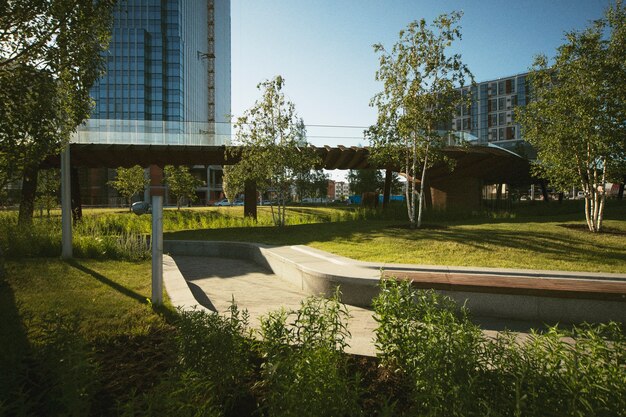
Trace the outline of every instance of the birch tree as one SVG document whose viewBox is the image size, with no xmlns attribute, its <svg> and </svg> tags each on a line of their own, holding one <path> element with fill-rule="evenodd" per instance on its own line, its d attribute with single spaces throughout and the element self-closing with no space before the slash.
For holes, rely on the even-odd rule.
<svg viewBox="0 0 626 417">
<path fill-rule="evenodd" d="M 462 12 L 439 15 L 429 26 L 425 19 L 412 22 L 399 33 L 399 39 L 389 52 L 382 44 L 374 44 L 374 50 L 379 56 L 379 66 L 375 79 L 383 83 L 383 90 L 372 99 L 370 105 L 378 108 L 377 123 L 365 132 L 371 141 L 373 158 L 380 163 L 402 167 L 409 185 L 406 192 L 408 217 L 413 227 L 421 227 L 427 169 L 435 164 L 446 160 L 441 150 L 447 143 L 447 135 L 441 133 L 443 127 L 450 123 L 457 105 L 463 102 L 464 98 L 457 88 L 462 87 L 467 79 L 472 79 L 471 73 L 463 63 L 459 54 L 450 54 L 449 49 L 454 41 L 462 39 L 459 23 Z"/>
<path fill-rule="evenodd" d="M 291 188 L 299 174 L 313 169 L 319 160 L 312 147 L 307 144 L 304 122 L 296 113 L 294 104 L 286 98 L 283 92 L 284 80 L 281 76 L 262 82 L 257 87 L 263 96 L 235 122 L 236 131 L 234 147 L 230 149 L 231 155 L 239 155 L 241 159 L 237 169 L 249 180 L 255 180 L 258 190 L 273 192 L 276 196 L 276 207 L 270 206 L 274 224 L 278 226 L 284 226 L 286 202 L 290 195 Z"/>
<path fill-rule="evenodd" d="M 585 193 L 585 215 L 587 226 L 591 232 L 601 232 L 606 195 L 606 182 L 620 177 L 626 157 L 626 11 L 621 1 L 607 10 L 605 18 L 598 20 L 585 30 L 566 34 L 566 42 L 558 48 L 553 66 L 545 55 L 536 56 L 533 68 L 529 76 L 532 100 L 525 108 L 517 110 L 525 139 L 537 149 L 537 161 L 533 168 L 536 175 L 548 179 L 552 185 L 561 190 L 567 190 L 576 183 Z"/>
</svg>

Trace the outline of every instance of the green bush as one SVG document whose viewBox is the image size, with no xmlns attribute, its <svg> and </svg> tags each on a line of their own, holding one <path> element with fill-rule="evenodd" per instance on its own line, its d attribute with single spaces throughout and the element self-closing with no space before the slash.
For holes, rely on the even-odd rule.
<svg viewBox="0 0 626 417">
<path fill-rule="evenodd" d="M 230 413 L 242 403 L 248 403 L 251 396 L 249 388 L 254 369 L 253 363 L 254 353 L 250 331 L 248 327 L 248 312 L 240 312 L 233 301 L 230 308 L 230 316 L 223 316 L 217 313 L 200 310 L 188 311 L 180 311 L 180 319 L 177 325 L 177 343 L 183 369 L 198 375 L 202 375 L 203 380 L 212 386 L 212 392 L 226 414 Z"/>
<path fill-rule="evenodd" d="M 380 295 L 374 300 L 375 320 L 379 323 L 376 332 L 376 346 L 379 350 L 382 364 L 393 371 L 401 373 L 409 391 L 409 403 L 403 406 L 420 415 L 432 415 L 451 416 L 471 414 L 477 407 L 476 401 L 480 364 L 480 355 L 483 343 L 482 332 L 471 321 L 465 308 L 458 309 L 454 301 L 433 291 L 414 291 L 410 282 L 398 282 L 391 280 L 381 281 Z"/>
<path fill-rule="evenodd" d="M 123 417 L 133 417 L 137 416 L 154 417 L 168 416 L 185 417 L 219 417 L 223 415 L 216 405 L 218 401 L 214 396 L 213 386 L 207 377 L 190 371 L 180 373 L 174 372 L 167 375 L 156 384 L 151 390 L 141 395 L 133 395 L 129 401 L 120 405 L 118 414 Z"/>
<path fill-rule="evenodd" d="M 347 346 L 346 338 L 349 334 L 345 322 L 348 316 L 348 312 L 337 296 L 332 299 L 310 298 L 303 302 L 299 310 L 289 313 L 283 310 L 272 313 L 262 319 L 261 324 L 262 343 L 261 348 L 263 359 L 260 382 L 256 385 L 262 400 L 262 404 L 268 415 L 279 417 L 298 416 L 354 416 L 361 415 L 359 403 L 359 383 L 358 376 L 349 376 L 342 350 Z M 292 317 L 294 322 L 288 322 Z"/>
<path fill-rule="evenodd" d="M 12 386 L 4 388 L 0 396 L 0 415 L 17 415 L 82 416 L 91 415 L 93 398 L 99 387 L 97 375 L 97 365 L 87 344 L 80 335 L 80 318 L 76 316 L 63 316 L 51 313 L 41 318 L 37 328 L 37 333 L 28 335 L 32 342 L 27 352 L 22 353 L 18 363 L 12 363 L 10 369 L 3 369 L 2 373 L 12 373 Z"/>
<path fill-rule="evenodd" d="M 568 332 L 555 327 L 542 334 L 534 332 L 524 339 L 513 333 L 503 332 L 492 339 L 484 336 L 478 327 L 471 323 L 466 310 L 449 298 L 430 291 L 417 291 L 411 288 L 411 283 L 384 279 L 381 283 L 380 295 L 374 300 L 375 318 L 379 324 L 376 330 L 376 345 L 380 352 L 381 364 L 391 371 L 402 374 L 402 383 L 409 393 L 404 404 L 398 404 L 398 410 L 408 415 L 449 416 L 489 415 L 496 416 L 611 416 L 626 415 L 626 341 L 621 325 L 615 323 L 579 326 Z"/>
</svg>

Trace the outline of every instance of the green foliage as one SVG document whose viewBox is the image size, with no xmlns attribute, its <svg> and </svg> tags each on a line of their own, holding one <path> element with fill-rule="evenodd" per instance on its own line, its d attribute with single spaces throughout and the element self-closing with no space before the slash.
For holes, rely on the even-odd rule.
<svg viewBox="0 0 626 417">
<path fill-rule="evenodd" d="M 408 216 L 412 226 L 421 227 L 426 169 L 439 162 L 451 163 L 440 151 L 447 143 L 447 135 L 441 135 L 440 129 L 452 119 L 456 106 L 468 100 L 469 96 L 464 96 L 455 88 L 464 86 L 466 78 L 474 78 L 462 62 L 460 54 L 447 55 L 447 50 L 455 40 L 462 38 L 458 23 L 463 13 L 453 12 L 448 15 L 444 14 L 435 19 L 430 27 L 424 19 L 409 23 L 406 29 L 400 31 L 398 41 L 389 53 L 381 44 L 374 44 L 374 51 L 380 54 L 376 80 L 383 82 L 384 90 L 371 100 L 371 105 L 378 108 L 377 123 L 366 131 L 372 145 L 372 157 L 381 164 L 391 167 L 401 167 L 411 185 L 406 192 Z M 418 181 L 421 188 L 417 193 Z"/>
<path fill-rule="evenodd" d="M 121 417 L 128 417 L 143 416 L 150 417 L 172 416 L 183 417 L 219 417 L 223 415 L 216 404 L 218 401 L 215 396 L 212 383 L 206 376 L 189 371 L 180 373 L 171 372 L 166 375 L 149 391 L 141 394 L 135 393 L 128 402 L 121 404 Z"/>
<path fill-rule="evenodd" d="M 60 186 L 60 174 L 59 170 L 49 169 L 51 170 L 43 170 L 38 173 L 37 196 L 35 203 L 41 212 L 46 211 L 49 218 L 50 216 L 50 211 L 58 206 L 58 194 Z"/>
<path fill-rule="evenodd" d="M 347 177 L 347 179 L 350 185 L 350 191 L 352 194 L 361 195 L 364 193 L 369 192 L 381 193 L 384 188 L 384 179 L 380 171 L 381 170 L 370 169 L 368 170 L 349 170 Z"/>
<path fill-rule="evenodd" d="M 262 352 L 264 360 L 262 365 L 261 380 L 258 385 L 263 401 L 263 406 L 271 416 L 354 416 L 361 415 L 359 404 L 358 375 L 351 378 L 348 374 L 342 352 L 347 345 L 346 338 L 349 334 L 346 325 L 348 313 L 345 305 L 340 304 L 338 292 L 332 299 L 312 297 L 302 302 L 301 308 L 297 311 L 289 312 L 282 310 L 271 313 L 261 320 Z M 291 316 L 294 322 L 289 323 Z"/>
<path fill-rule="evenodd" d="M 82 416 L 90 414 L 94 394 L 98 388 L 97 367 L 86 343 L 79 332 L 80 320 L 79 316 L 67 316 L 54 313 L 47 313 L 41 317 L 37 327 L 33 326 L 29 338 L 35 341 L 16 363 L 11 364 L 16 368 L 2 371 L 13 373 L 17 376 L 13 386 L 0 394 L 0 412 L 4 415 L 55 415 Z"/>
<path fill-rule="evenodd" d="M 233 299 L 228 316 L 223 316 L 217 313 L 202 311 L 179 311 L 180 319 L 177 324 L 179 330 L 177 334 L 177 342 L 183 368 L 203 377 L 212 387 L 212 392 L 224 410 L 232 410 L 241 401 L 250 395 L 247 389 L 249 380 L 252 374 L 252 352 L 251 335 L 248 326 L 248 315 L 246 311 L 240 313 Z"/>
<path fill-rule="evenodd" d="M 624 175 L 626 156 L 626 66 L 624 60 L 626 53 L 626 10 L 620 0 L 606 11 L 606 16 L 582 32 L 571 32 L 566 34 L 566 43 L 559 47 L 553 65 L 549 65 L 548 58 L 543 55 L 537 57 L 529 77 L 532 100 L 527 106 L 517 111 L 517 117 L 524 131 L 524 137 L 537 151 L 537 164 L 533 167 L 536 174 L 546 179 L 561 190 L 569 190 L 574 183 L 585 191 L 585 214 L 589 230 L 593 232 L 601 231 L 606 194 L 606 182 Z"/>
<path fill-rule="evenodd" d="M 0 171 L 4 172 L 9 181 L 16 178 L 25 167 L 36 167 L 47 156 L 58 152 L 68 142 L 71 132 L 88 117 L 93 104 L 88 91 L 100 76 L 105 57 L 101 52 L 106 49 L 110 35 L 111 13 L 115 0 L 36 0 L 3 2 L 0 23 Z"/>
<path fill-rule="evenodd" d="M 242 170 L 242 166 L 238 165 L 225 165 L 223 168 L 223 176 L 222 187 L 225 195 L 229 202 L 233 203 L 237 196 L 245 191 L 245 174 Z"/>
<path fill-rule="evenodd" d="M 242 179 L 254 181 L 261 192 L 272 192 L 276 194 L 277 208 L 276 214 L 272 211 L 275 225 L 285 226 L 285 204 L 290 195 L 290 189 L 298 175 L 310 171 L 320 160 L 312 147 L 307 144 L 304 122 L 297 116 L 294 104 L 286 99 L 283 92 L 284 80 L 280 75 L 273 79 L 262 82 L 257 86 L 262 92 L 262 97 L 235 122 L 236 134 L 234 144 L 239 146 L 231 148 L 229 152 L 232 156 L 242 158 L 236 169 Z"/>
<path fill-rule="evenodd" d="M 380 288 L 380 294 L 374 301 L 375 318 L 378 323 L 376 331 L 376 346 L 379 350 L 382 364 L 390 368 L 394 372 L 401 372 L 410 391 L 409 397 L 409 408 L 419 415 L 431 415 L 452 416 L 472 414 L 477 407 L 477 380 L 480 367 L 480 352 L 483 340 L 481 330 L 471 322 L 465 309 L 458 310 L 456 304 L 450 298 L 439 295 L 433 291 L 416 291 L 411 288 L 411 283 L 382 280 Z"/>
<path fill-rule="evenodd" d="M 121 167 L 117 168 L 116 173 L 117 174 L 116 179 L 109 182 L 109 185 L 116 189 L 119 194 L 127 200 L 129 207 L 130 207 L 133 195 L 143 192 L 144 188 L 149 184 L 149 179 L 145 178 L 144 169 L 138 165 L 135 166 L 128 168 Z"/>
<path fill-rule="evenodd" d="M 191 202 L 196 201 L 196 188 L 202 184 L 202 181 L 192 175 L 188 167 L 182 166 L 176 167 L 168 164 L 164 169 L 165 178 L 164 179 L 165 184 L 169 187 L 170 192 L 177 198 L 177 207 L 179 210 L 183 200 L 186 199 Z"/>
<path fill-rule="evenodd" d="M 328 190 L 328 184 L 329 176 L 321 170 L 311 170 L 297 174 L 294 182 L 299 200 L 301 201 L 305 198 L 327 198 Z"/>
<path fill-rule="evenodd" d="M 477 326 L 471 323 L 464 308 L 460 308 L 450 299 L 430 291 L 414 291 L 409 282 L 382 281 L 380 296 L 374 301 L 375 317 L 379 325 L 376 331 L 376 344 L 380 352 L 381 364 L 393 372 L 401 372 L 404 387 L 411 392 L 396 407 L 407 415 L 451 416 L 486 415 L 544 416 L 549 415 L 611 416 L 622 415 L 626 409 L 626 376 L 623 371 L 626 348 L 623 330 L 619 324 L 584 325 L 567 332 L 554 327 L 542 334 L 534 332 L 525 339 L 508 332 L 499 333 L 495 338 L 486 338 Z"/>
</svg>

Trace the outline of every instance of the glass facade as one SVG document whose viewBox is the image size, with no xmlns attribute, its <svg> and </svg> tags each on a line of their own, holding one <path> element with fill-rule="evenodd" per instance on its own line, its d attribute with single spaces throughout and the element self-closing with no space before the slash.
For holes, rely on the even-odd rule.
<svg viewBox="0 0 626 417">
<path fill-rule="evenodd" d="M 180 0 L 128 0 L 120 3 L 114 13 L 114 22 L 111 41 L 106 63 L 106 74 L 91 91 L 96 101 L 93 118 L 102 119 L 173 121 L 184 121 L 184 101 L 183 66 L 184 62 L 182 4 Z M 187 3 L 201 5 L 201 0 Z"/>
<path fill-rule="evenodd" d="M 524 106 L 527 101 L 525 74 L 520 74 L 515 76 L 478 83 L 470 88 L 464 88 L 463 92 L 471 92 L 471 104 L 469 112 L 458 108 L 452 123 L 453 129 L 470 134 L 478 138 L 478 143 L 485 144 L 498 141 L 498 145 L 513 149 L 517 143 L 521 143 L 523 139 L 520 134 L 519 126 L 515 122 L 514 111 L 517 106 Z M 468 113 L 472 119 L 467 119 Z"/>
<path fill-rule="evenodd" d="M 106 73 L 91 90 L 95 103 L 91 118 L 77 133 L 73 142 L 88 143 L 150 143 L 204 145 L 223 145 L 230 134 L 230 125 L 223 120 L 230 111 L 230 2 L 226 0 L 126 0 L 118 3 L 114 15 L 110 47 L 106 54 Z M 220 108 L 226 115 L 216 118 L 216 95 L 220 98 Z M 218 69 L 225 74 L 216 74 L 216 62 L 221 64 Z M 224 29 L 215 34 L 216 26 Z M 216 57 L 216 48 L 222 56 Z M 220 25 L 216 24 L 215 19 L 220 19 Z M 216 75 L 220 84 L 216 86 Z"/>
</svg>

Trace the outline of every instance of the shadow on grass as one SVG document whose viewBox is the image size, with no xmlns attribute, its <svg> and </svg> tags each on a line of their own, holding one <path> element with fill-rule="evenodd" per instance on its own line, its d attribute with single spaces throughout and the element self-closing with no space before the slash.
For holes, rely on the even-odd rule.
<svg viewBox="0 0 626 417">
<path fill-rule="evenodd" d="M 449 243 L 462 245 L 469 251 L 482 251 L 489 255 L 496 248 L 506 253 L 510 250 L 525 253 L 535 252 L 551 258 L 595 265 L 600 263 L 613 265 L 626 264 L 626 249 L 614 240 L 617 236 L 596 235 L 583 231 L 562 229 L 564 233 L 539 227 L 529 230 L 514 228 L 506 230 L 489 227 L 489 222 L 483 222 L 484 227 L 473 229 L 451 226 L 447 228 L 424 230 L 397 229 L 389 228 L 390 222 L 380 221 L 351 221 L 347 222 L 297 225 L 281 227 L 262 227 L 197 230 L 167 233 L 165 239 L 180 240 L 219 240 L 253 242 L 274 245 L 286 245 L 309 244 L 315 242 L 328 242 L 349 243 L 355 245 L 372 243 L 378 238 L 426 244 Z"/>
<path fill-rule="evenodd" d="M 67 264 L 84 273 L 89 275 L 101 283 L 106 285 L 122 294 L 123 295 L 137 301 L 142 304 L 150 304 L 149 298 L 148 298 L 141 294 L 118 283 L 111 279 L 83 265 L 76 260 L 72 259 L 67 261 Z M 178 314 L 171 308 L 164 305 L 156 305 L 152 304 L 151 306 L 156 313 L 164 317 L 167 323 L 175 323 L 178 319 Z"/>
<path fill-rule="evenodd" d="M 67 263 L 71 266 L 86 274 L 87 274 L 94 278 L 98 281 L 108 286 L 124 295 L 137 301 L 143 304 L 148 304 L 148 300 L 145 296 L 134 291 L 124 286 L 85 266 L 81 264 L 75 260 L 68 260 Z"/>
<path fill-rule="evenodd" d="M 32 349 L 28 340 L 26 327 L 20 314 L 13 290 L 5 278 L 0 278 L 0 322 L 0 415 L 19 415 L 23 413 L 33 412 L 29 403 L 28 396 L 31 390 L 37 387 L 39 374 L 37 369 L 33 369 L 32 359 Z"/>
</svg>

